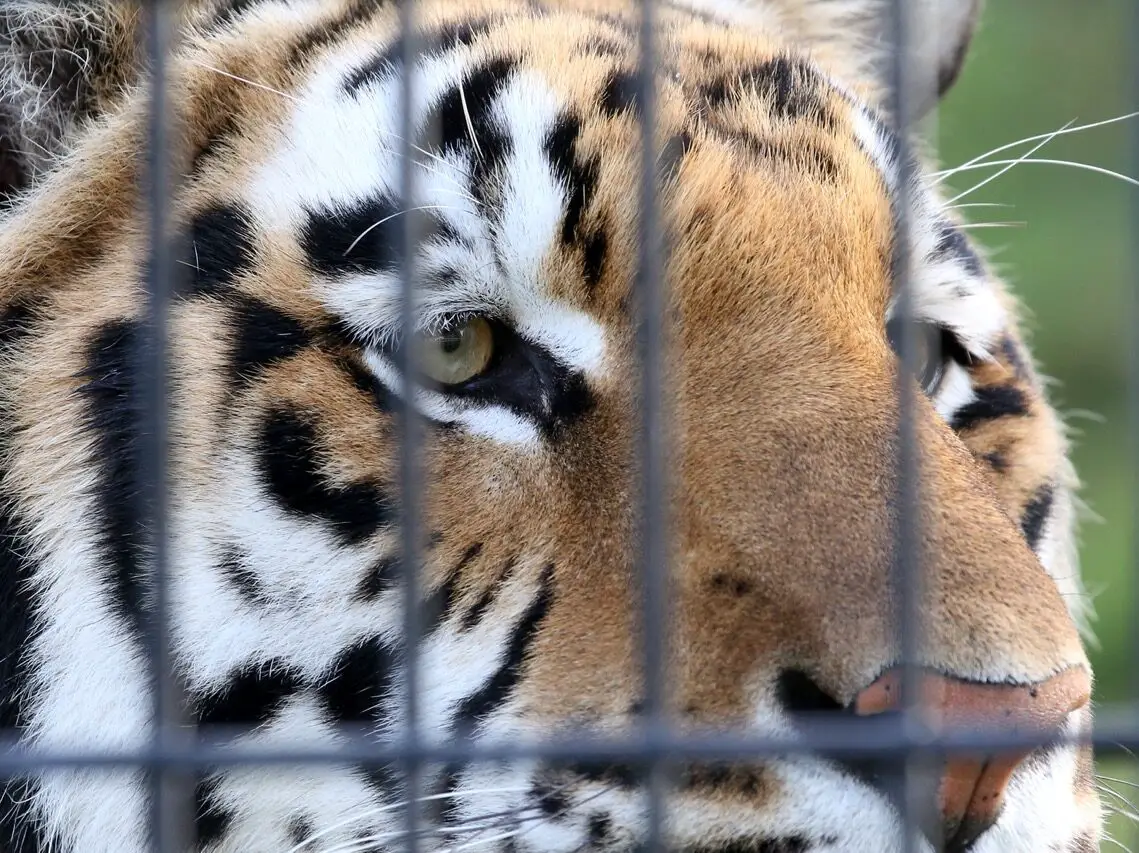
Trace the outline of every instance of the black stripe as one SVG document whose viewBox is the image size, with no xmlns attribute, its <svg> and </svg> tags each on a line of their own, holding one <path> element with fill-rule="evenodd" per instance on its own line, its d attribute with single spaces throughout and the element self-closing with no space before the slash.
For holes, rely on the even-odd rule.
<svg viewBox="0 0 1139 853">
<path fill-rule="evenodd" d="M 333 487 L 320 472 L 318 458 L 320 448 L 313 414 L 281 406 L 269 409 L 262 424 L 257 452 L 266 488 L 284 509 L 302 516 L 321 518 L 331 524 L 347 544 L 356 544 L 368 538 L 392 522 L 394 510 L 391 502 L 375 483 L 357 482 L 344 487 Z"/>
<path fill-rule="evenodd" d="M 976 388 L 974 392 L 976 398 L 956 411 L 952 416 L 951 425 L 953 429 L 959 431 L 971 428 L 988 421 L 1010 416 L 1022 416 L 1028 413 L 1028 402 L 1023 392 L 1017 387 L 1010 385 L 996 385 Z"/>
<path fill-rule="evenodd" d="M 689 130 L 683 130 L 678 133 L 672 134 L 666 141 L 658 155 L 657 162 L 657 171 L 662 184 L 667 184 L 674 181 L 685 158 L 694 144 L 694 140 Z"/>
<path fill-rule="evenodd" d="M 85 370 L 80 375 L 90 380 L 77 390 L 86 404 L 86 426 L 94 435 L 96 451 L 94 461 L 100 467 L 101 483 L 96 492 L 97 513 L 101 520 L 100 546 L 111 570 L 105 582 L 116 610 L 137 633 L 141 631 L 145 579 L 142 561 L 143 532 L 138 513 L 141 509 L 138 450 L 142 442 L 140 426 L 141 402 L 135 367 L 141 336 L 138 323 L 120 318 L 101 326 L 88 345 Z"/>
<path fill-rule="evenodd" d="M 1035 550 L 1039 544 L 1046 522 L 1050 516 L 1054 501 L 1054 487 L 1050 484 L 1045 484 L 1039 488 L 1032 499 L 1027 505 L 1021 517 L 1021 530 L 1030 547 Z"/>
<path fill-rule="evenodd" d="M 444 766 L 431 789 L 436 798 L 425 803 L 427 810 L 427 819 L 433 823 L 442 825 L 462 823 L 462 799 L 451 795 L 457 791 L 464 765 L 456 763 L 451 763 Z"/>
<path fill-rule="evenodd" d="M 309 211 L 301 235 L 301 246 L 309 263 L 315 271 L 329 276 L 390 271 L 399 267 L 403 258 L 403 224 L 398 215 L 401 208 L 396 200 L 384 194 L 358 203 L 351 207 L 338 207 L 331 211 Z"/>
<path fill-rule="evenodd" d="M 581 120 L 571 112 L 560 115 L 544 141 L 544 151 L 555 173 L 567 191 L 566 208 L 561 233 L 562 244 L 570 244 L 577 235 L 577 229 L 586 204 L 593 198 L 598 176 L 598 165 L 595 159 L 583 164 L 576 158 L 576 143 L 581 131 Z"/>
<path fill-rule="evenodd" d="M 513 144 L 507 130 L 492 112 L 493 103 L 512 78 L 520 62 L 516 56 L 498 56 L 472 71 L 470 89 L 464 84 L 471 116 L 471 124 L 478 143 L 479 153 L 470 164 L 470 192 L 481 206 L 484 215 L 493 218 L 496 197 L 495 184 L 500 180 L 506 163 L 513 151 Z"/>
<path fill-rule="evenodd" d="M 52 848 L 47 837 L 43 832 L 32 808 L 31 801 L 34 788 L 31 783 L 14 779 L 0 784 L 0 850 L 4 853 L 45 853 Z"/>
<path fill-rule="evenodd" d="M 457 709 L 454 722 L 457 737 L 469 736 L 483 717 L 500 706 L 507 700 L 519 681 L 524 663 L 542 622 L 546 617 L 553 600 L 552 574 L 553 566 L 549 565 L 542 572 L 535 597 L 514 628 L 500 666 L 484 686 L 464 700 Z"/>
<path fill-rule="evenodd" d="M 830 129 L 834 128 L 836 120 L 829 110 L 825 97 L 824 82 L 804 60 L 781 55 L 758 65 L 735 71 L 715 79 L 703 87 L 703 94 L 709 106 L 717 108 L 750 90 L 768 102 L 773 116 L 782 119 L 809 121 Z"/>
<path fill-rule="evenodd" d="M 963 231 L 947 220 L 939 225 L 938 241 L 934 250 L 935 256 L 949 260 L 954 260 L 960 263 L 969 275 L 976 277 L 984 277 L 985 271 L 980 258 L 970 244 Z"/>
<path fill-rule="evenodd" d="M 293 845 L 303 845 L 307 839 L 311 836 L 314 830 L 311 821 L 299 815 L 295 815 L 288 820 L 286 831 L 289 841 Z"/>
<path fill-rule="evenodd" d="M 466 550 L 457 563 L 450 571 L 444 581 L 424 602 L 421 623 L 425 635 L 432 633 L 449 617 L 454 608 L 462 572 L 482 551 L 482 543 L 474 543 Z"/>
<path fill-rule="evenodd" d="M 261 605 L 268 601 L 269 597 L 257 573 L 249 568 L 245 560 L 241 554 L 234 550 L 223 554 L 218 564 L 219 571 L 247 603 Z"/>
<path fill-rule="evenodd" d="M 28 723 L 27 693 L 32 687 L 27 656 L 30 641 L 40 630 L 40 618 L 30 585 L 38 567 L 20 533 L 25 527 L 9 497 L 0 498 L 0 730 L 11 736 L 18 736 Z M 0 849 L 9 853 L 39 853 L 48 849 L 48 839 L 42 834 L 31 807 L 32 782 L 14 778 L 0 781 Z M 6 307 L 0 315 L 0 347 L 8 354 L 36 329 L 37 319 L 35 306 L 28 302 L 17 302 Z M 9 437 L 6 418 L 0 418 L 0 458 L 7 458 Z M 0 483 L 4 478 L 5 470 L 0 468 Z"/>
<path fill-rule="evenodd" d="M 263 0 L 223 0 L 215 10 L 211 23 L 211 27 L 224 28 L 232 24 L 249 10 L 261 4 Z"/>
<path fill-rule="evenodd" d="M 501 18 L 496 15 L 448 23 L 433 32 L 422 35 L 419 46 L 422 54 L 434 54 L 445 53 L 461 46 L 469 46 L 486 34 Z M 403 39 L 398 37 L 349 75 L 342 86 L 348 94 L 355 95 L 361 88 L 381 82 L 393 75 L 402 64 Z"/>
<path fill-rule="evenodd" d="M 812 143 L 806 142 L 789 145 L 779 142 L 756 138 L 750 135 L 738 134 L 733 137 L 743 143 L 747 150 L 757 159 L 778 161 L 796 169 L 816 173 L 821 180 L 834 181 L 839 173 L 839 166 L 831 153 Z"/>
<path fill-rule="evenodd" d="M 1020 379 L 1028 379 L 1031 374 L 1028 363 L 1017 342 L 1009 335 L 1005 335 L 1000 342 L 1001 352 L 1008 366 L 1012 368 L 1015 376 Z"/>
<path fill-rule="evenodd" d="M 333 361 L 350 379 L 356 389 L 368 397 L 370 402 L 378 410 L 382 412 L 391 412 L 395 410 L 395 399 L 387 387 L 372 373 L 353 356 L 334 356 Z M 367 345 L 360 341 L 356 341 L 360 345 Z"/>
<path fill-rule="evenodd" d="M 588 289 L 592 291 L 599 283 L 603 273 L 608 250 L 608 239 L 604 225 L 599 225 L 582 236 L 583 261 L 583 278 Z"/>
<path fill-rule="evenodd" d="M 0 347 L 8 348 L 17 346 L 21 342 L 36 331 L 39 317 L 39 307 L 36 303 L 27 301 L 15 301 L 4 308 L 0 315 Z"/>
<path fill-rule="evenodd" d="M 244 297 L 234 301 L 230 322 L 234 330 L 234 341 L 231 363 L 235 381 L 248 382 L 256 378 L 266 367 L 294 356 L 312 343 L 312 336 L 299 321 L 279 310 L 257 299 Z"/>
<path fill-rule="evenodd" d="M 194 790 L 195 808 L 195 826 L 198 849 L 205 848 L 222 840 L 228 832 L 235 818 L 234 812 L 224 807 L 218 794 L 218 779 L 201 776 L 196 782 Z"/>
<path fill-rule="evenodd" d="M 399 578 L 402 571 L 402 564 L 398 557 L 394 556 L 382 557 L 369 567 L 365 576 L 358 587 L 355 594 L 357 599 L 366 602 L 373 601 L 386 592 L 393 588 Z"/>
<path fill-rule="evenodd" d="M 377 638 L 371 638 L 358 643 L 341 654 L 333 665 L 329 675 L 323 679 L 318 692 L 332 720 L 338 723 L 378 723 L 382 716 L 382 702 L 390 687 L 397 665 L 397 653 L 385 645 Z"/>
<path fill-rule="evenodd" d="M 284 67 L 303 66 L 314 52 L 333 43 L 347 35 L 352 29 L 368 20 L 382 8 L 389 5 L 387 0 L 357 0 L 336 17 L 306 30 L 291 46 Z"/>
<path fill-rule="evenodd" d="M 479 157 L 489 157 L 502 163 L 501 140 L 496 140 L 496 123 L 491 114 L 494 103 L 510 80 L 518 65 L 517 60 L 510 57 L 495 57 L 467 73 L 461 84 L 457 83 L 445 91 L 437 102 L 424 126 L 438 132 L 436 146 L 443 155 L 458 150 L 473 151 L 472 133 L 479 146 Z M 492 147 L 484 151 L 484 140 Z"/>
<path fill-rule="evenodd" d="M 800 835 L 789 835 L 775 838 L 757 838 L 735 839 L 725 843 L 708 846 L 694 846 L 683 848 L 682 853 L 809 853 L 815 846 L 807 837 Z M 824 837 L 819 840 L 825 848 L 830 848 L 837 844 L 837 839 Z"/>
<path fill-rule="evenodd" d="M 194 154 L 189 167 L 189 175 L 194 176 L 200 175 L 208 164 L 216 158 L 228 155 L 234 138 L 240 133 L 240 126 L 236 118 L 232 114 L 219 119 L 215 125 L 210 129 L 204 141 Z"/>
<path fill-rule="evenodd" d="M 255 252 L 255 230 L 252 217 L 242 206 L 218 204 L 196 213 L 192 219 L 188 230 L 190 242 L 188 246 L 179 248 L 178 257 L 184 260 L 186 265 L 179 279 L 180 293 L 187 296 L 214 295 L 227 291 L 239 275 L 252 269 Z"/>
<path fill-rule="evenodd" d="M 315 272 L 331 277 L 360 273 L 393 272 L 399 268 L 403 259 L 403 225 L 399 213 L 402 209 L 396 200 L 386 195 L 379 195 L 356 203 L 349 207 L 339 206 L 331 210 L 308 211 L 301 235 L 301 245 L 310 266 Z M 458 236 L 445 220 L 430 214 L 424 214 L 425 232 L 421 240 L 458 240 Z"/>
<path fill-rule="evenodd" d="M 428 636 L 438 629 L 451 613 L 458 594 L 459 573 L 453 570 L 444 580 L 421 604 L 421 610 L 420 625 L 423 636 Z"/>
<path fill-rule="evenodd" d="M 599 98 L 599 106 L 603 114 L 614 117 L 627 112 L 639 119 L 643 112 L 640 95 L 640 82 L 636 73 L 621 69 L 615 69 L 608 76 L 601 90 Z"/>
<path fill-rule="evenodd" d="M 633 764 L 621 762 L 587 761 L 576 761 L 563 764 L 559 763 L 555 765 L 558 769 L 563 769 L 587 781 L 628 790 L 636 788 L 644 779 L 644 771 L 639 771 Z"/>
<path fill-rule="evenodd" d="M 18 519 L 4 500 L 0 505 L 0 606 L 0 729 L 17 729 L 26 725 L 25 694 L 30 685 L 26 656 L 30 641 L 37 631 L 39 617 L 30 585 L 37 566 L 27 555 L 29 547 L 20 536 Z"/>
<path fill-rule="evenodd" d="M 577 49 L 580 54 L 587 56 L 597 56 L 618 59 L 627 59 L 630 54 L 630 46 L 606 35 L 600 34 L 591 34 L 577 44 Z"/>
<path fill-rule="evenodd" d="M 224 686 L 209 692 L 199 698 L 196 704 L 199 724 L 206 725 L 252 726 L 266 723 L 275 715 L 289 698 L 303 687 L 302 677 L 279 659 L 247 664 L 229 675 Z"/>
<path fill-rule="evenodd" d="M 506 562 L 501 571 L 497 580 L 489 586 L 464 615 L 460 627 L 460 631 L 465 632 L 473 628 L 483 617 L 492 604 L 494 600 L 513 571 L 515 566 L 515 558 L 510 558 Z"/>
<path fill-rule="evenodd" d="M 20 541 L 18 520 L 5 501 L 0 507 L 0 656 L 0 729 L 10 736 L 18 734 L 27 724 L 27 692 L 31 686 L 27 657 L 28 645 L 38 629 L 39 618 L 29 585 L 36 566 L 27 556 L 28 546 Z M 48 849 L 47 840 L 41 833 L 30 803 L 33 783 L 17 779 L 0 781 L 0 849 L 8 853 L 37 853 Z"/>
<path fill-rule="evenodd" d="M 1008 468 L 1008 461 L 1004 454 L 1000 451 L 992 451 L 983 454 L 983 458 L 996 473 L 1005 473 Z"/>
</svg>

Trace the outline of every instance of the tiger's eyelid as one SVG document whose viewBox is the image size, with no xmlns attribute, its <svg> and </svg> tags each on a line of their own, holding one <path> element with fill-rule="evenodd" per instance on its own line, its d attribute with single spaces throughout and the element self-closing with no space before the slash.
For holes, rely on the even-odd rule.
<svg viewBox="0 0 1139 853">
<path fill-rule="evenodd" d="M 422 318 L 416 330 L 417 334 L 426 337 L 438 336 L 476 317 L 480 317 L 486 320 L 493 326 L 510 326 L 509 320 L 505 318 L 496 310 L 486 307 L 478 307 L 464 310 L 433 312 L 428 316 Z M 379 330 L 374 335 L 372 343 L 373 347 L 383 353 L 390 353 L 397 350 L 402 340 L 402 330 L 397 322 Z"/>
</svg>

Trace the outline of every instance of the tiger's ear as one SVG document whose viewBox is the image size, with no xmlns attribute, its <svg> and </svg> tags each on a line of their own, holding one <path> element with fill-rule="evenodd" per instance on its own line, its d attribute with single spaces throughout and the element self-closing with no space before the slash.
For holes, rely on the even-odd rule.
<svg viewBox="0 0 1139 853">
<path fill-rule="evenodd" d="M 4 198 L 29 186 L 65 152 L 78 127 L 106 111 L 135 80 L 142 63 L 137 30 L 140 25 L 140 6 L 132 0 L 0 0 L 0 197 Z"/>
<path fill-rule="evenodd" d="M 927 67 L 928 84 L 919 92 L 916 107 L 921 114 L 929 110 L 956 82 L 961 72 L 980 17 L 983 0 L 909 0 L 914 5 L 914 12 L 909 21 L 911 47 L 908 64 Z"/>
<path fill-rule="evenodd" d="M 892 0 L 767 0 L 777 7 L 808 48 L 853 85 L 869 89 L 886 109 L 894 72 Z M 906 91 L 915 117 L 926 114 L 949 89 L 960 75 L 980 14 L 983 0 L 900 0 L 906 10 L 908 51 Z"/>
</svg>

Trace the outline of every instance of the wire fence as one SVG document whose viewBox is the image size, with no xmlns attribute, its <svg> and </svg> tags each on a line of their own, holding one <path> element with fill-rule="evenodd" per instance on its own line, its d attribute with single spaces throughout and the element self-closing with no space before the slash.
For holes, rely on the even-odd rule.
<svg viewBox="0 0 1139 853">
<path fill-rule="evenodd" d="M 399 467 L 403 612 L 403 717 L 399 741 L 377 743 L 366 730 L 343 729 L 340 744 L 331 748 L 271 748 L 237 744 L 240 732 L 218 727 L 196 730 L 187 715 L 187 702 L 171 666 L 168 528 L 168 369 L 171 359 L 168 326 L 177 261 L 169 240 L 169 202 L 174 186 L 166 77 L 175 16 L 171 3 L 149 4 L 145 46 L 152 75 L 147 170 L 150 247 L 147 330 L 137 362 L 143 382 L 143 492 L 139 497 L 152 538 L 150 555 L 154 589 L 149 652 L 154 690 L 153 741 L 142 753 L 43 753 L 10 736 L 0 743 L 0 778 L 68 768 L 143 768 L 151 778 L 153 850 L 163 853 L 182 853 L 192 847 L 194 817 L 193 772 L 208 768 L 342 764 L 399 767 L 407 806 L 402 844 L 411 852 L 420 844 L 419 779 L 425 765 L 527 760 L 621 763 L 635 768 L 646 783 L 648 825 L 644 848 L 663 850 L 670 766 L 686 761 L 735 761 L 805 754 L 879 759 L 897 773 L 908 849 L 919 850 L 920 764 L 956 751 L 985 753 L 1070 742 L 1066 736 L 979 730 L 934 733 L 924 725 L 916 686 L 921 619 L 920 517 L 921 467 L 914 425 L 913 382 L 900 381 L 896 506 L 899 510 L 893 575 L 899 606 L 896 616 L 903 662 L 904 713 L 870 720 L 836 719 L 804 720 L 794 737 L 693 736 L 670 731 L 666 709 L 666 669 L 669 616 L 669 428 L 664 394 L 667 305 L 663 272 L 668 264 L 658 202 L 654 72 L 658 65 L 656 0 L 638 0 L 640 16 L 637 84 L 641 135 L 639 254 L 635 288 L 638 335 L 640 423 L 638 435 L 639 560 L 644 691 L 644 721 L 635 737 L 557 737 L 534 743 L 485 743 L 462 737 L 437 745 L 420 737 L 419 639 L 423 636 L 420 567 L 422 563 L 421 427 L 411 393 L 403 395 L 398 414 L 401 437 Z M 415 100 L 416 75 L 402 75 L 402 166 L 403 232 L 401 313 L 405 342 L 413 339 L 416 250 L 424 234 L 412 141 L 425 135 L 406 106 Z M 892 113 L 902 129 L 913 125 L 916 97 L 911 86 L 913 3 L 889 0 L 888 13 L 894 60 L 890 67 Z M 902 154 L 896 183 L 900 213 L 895 286 L 896 312 L 905 318 L 911 310 L 910 158 Z M 1139 710 L 1120 708 L 1099 717 L 1095 730 L 1080 738 L 1102 752 L 1139 750 Z M 400 3 L 402 68 L 415 69 L 420 51 L 414 1 Z M 906 322 L 900 345 L 901 377 L 914 374 L 918 346 Z M 1131 411 L 1139 414 L 1139 348 L 1133 348 Z M 398 357 L 403 376 L 415 376 L 415 347 L 403 346 Z M 1132 307 L 1135 327 L 1139 327 L 1139 299 Z"/>
</svg>

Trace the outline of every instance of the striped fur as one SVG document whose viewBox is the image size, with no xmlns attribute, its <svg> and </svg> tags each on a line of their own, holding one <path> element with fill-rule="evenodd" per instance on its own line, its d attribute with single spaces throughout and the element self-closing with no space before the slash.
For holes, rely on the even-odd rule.
<svg viewBox="0 0 1139 853">
<path fill-rule="evenodd" d="M 363 726 L 378 743 L 399 738 L 401 654 L 397 400 L 409 393 L 424 416 L 423 738 L 519 742 L 549 734 L 634 732 L 641 713 L 637 613 L 634 437 L 638 420 L 635 323 L 639 149 L 635 11 L 602 0 L 426 0 L 418 10 L 425 43 L 415 103 L 417 172 L 428 233 L 416 256 L 424 327 L 446 328 L 473 314 L 493 320 L 498 354 L 484 375 L 457 388 L 405 387 L 395 363 L 400 291 L 400 46 L 396 7 L 373 0 L 232 0 L 184 7 L 171 66 L 175 164 L 183 179 L 173 204 L 178 278 L 171 320 L 171 609 L 175 664 L 197 724 L 250 728 L 243 740 L 263 747 L 334 746 L 339 725 Z M 758 0 L 751 4 L 674 3 L 661 8 L 657 157 L 671 312 L 667 405 L 670 413 L 673 618 L 670 623 L 669 709 L 681 729 L 785 734 L 807 706 L 839 712 L 898 655 L 889 615 L 896 361 L 888 340 L 901 147 L 878 102 L 881 85 L 864 54 L 880 3 Z M 142 189 L 147 99 L 135 45 L 140 15 L 121 2 L 5 2 L 4 37 L 12 206 L 0 229 L 3 566 L 0 570 L 0 723 L 40 749 L 133 749 L 149 738 L 145 627 L 151 601 L 140 501 L 140 370 L 147 229 Z M 944 343 L 944 376 L 915 407 L 923 476 L 924 663 L 961 678 L 1029 683 L 1087 662 L 1081 647 L 1067 446 L 1019 336 L 1011 300 L 917 170 L 910 191 L 916 316 Z M 517 762 L 427 768 L 427 850 L 632 851 L 644 837 L 641 781 L 628 767 Z M 668 840 L 676 850 L 900 851 L 897 816 L 885 795 L 825 760 L 806 758 L 686 769 L 670 800 Z M 196 777 L 197 848 L 210 853 L 382 850 L 399 840 L 402 790 L 397 768 L 353 767 L 210 770 Z M 0 800 L 0 850 L 130 853 L 146 849 L 147 784 L 142 774 L 75 770 L 8 782 Z M 1099 812 L 1086 755 L 1055 749 L 1019 772 L 1002 819 L 974 851 L 1083 850 L 1098 837 Z M 26 58 L 45 51 L 78 64 L 46 78 Z M 966 35 L 936 57 L 943 78 L 959 63 Z M 975 4 L 960 3 L 952 30 L 968 33 Z"/>
</svg>

